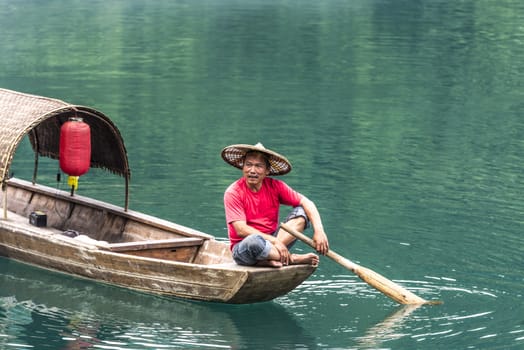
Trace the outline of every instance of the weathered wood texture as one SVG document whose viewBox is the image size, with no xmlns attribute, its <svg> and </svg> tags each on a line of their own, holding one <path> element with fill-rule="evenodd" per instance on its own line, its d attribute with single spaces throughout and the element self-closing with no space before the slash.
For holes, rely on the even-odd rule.
<svg viewBox="0 0 524 350">
<path fill-rule="evenodd" d="M 159 240 L 152 240 L 133 242 L 118 243 L 110 244 L 107 248 L 111 251 L 124 253 L 139 256 L 168 260 L 192 263 L 196 255 L 197 251 L 203 242 L 203 239 L 186 237 L 186 238 L 165 239 Z"/>
</svg>

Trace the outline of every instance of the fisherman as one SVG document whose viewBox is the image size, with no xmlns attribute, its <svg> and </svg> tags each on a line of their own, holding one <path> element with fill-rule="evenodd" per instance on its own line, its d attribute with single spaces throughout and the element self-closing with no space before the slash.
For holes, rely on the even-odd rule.
<svg viewBox="0 0 524 350">
<path fill-rule="evenodd" d="M 255 145 L 235 144 L 224 148 L 221 153 L 222 158 L 231 165 L 242 170 L 242 177 L 231 184 L 226 190 L 224 196 L 224 203 L 230 246 L 236 264 L 278 267 L 293 264 L 309 264 L 317 267 L 320 258 L 314 253 L 300 254 L 290 254 L 289 249 L 295 240 L 294 236 L 279 227 L 279 208 L 281 204 L 293 207 L 285 221 L 287 225 L 296 230 L 302 232 L 311 224 L 313 228 L 313 239 L 316 251 L 321 254 L 325 255 L 329 249 L 328 237 L 324 231 L 319 212 L 315 204 L 303 195 L 293 189 L 283 181 L 269 177 L 287 174 L 292 168 L 290 162 L 283 156 L 264 147 L 260 142 Z"/>
</svg>

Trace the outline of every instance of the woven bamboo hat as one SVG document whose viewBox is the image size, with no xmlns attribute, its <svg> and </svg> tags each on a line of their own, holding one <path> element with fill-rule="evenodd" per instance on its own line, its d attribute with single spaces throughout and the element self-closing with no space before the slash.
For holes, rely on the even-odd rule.
<svg viewBox="0 0 524 350">
<path fill-rule="evenodd" d="M 260 152 L 266 155 L 270 164 L 269 175 L 277 176 L 278 175 L 283 175 L 289 173 L 292 169 L 291 163 L 283 156 L 275 152 L 265 148 L 262 143 L 257 143 L 256 145 L 240 144 L 231 145 L 224 148 L 221 153 L 222 158 L 231 165 L 237 168 L 242 169 L 246 153 L 253 151 Z"/>
</svg>

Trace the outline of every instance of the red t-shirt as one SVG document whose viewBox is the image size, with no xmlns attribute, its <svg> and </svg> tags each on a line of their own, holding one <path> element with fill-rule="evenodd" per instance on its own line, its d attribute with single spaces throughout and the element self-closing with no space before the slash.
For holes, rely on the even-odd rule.
<svg viewBox="0 0 524 350">
<path fill-rule="evenodd" d="M 253 192 L 248 188 L 245 178 L 241 178 L 229 186 L 224 195 L 224 202 L 226 221 L 228 225 L 228 231 L 231 249 L 239 242 L 243 239 L 236 232 L 232 224 L 235 221 L 244 221 L 250 226 L 266 234 L 272 234 L 278 228 L 279 222 L 279 208 L 280 204 L 288 205 L 294 207 L 299 205 L 302 198 L 301 194 L 295 191 L 283 181 L 267 177 L 263 181 L 261 189 L 257 192 Z"/>
</svg>

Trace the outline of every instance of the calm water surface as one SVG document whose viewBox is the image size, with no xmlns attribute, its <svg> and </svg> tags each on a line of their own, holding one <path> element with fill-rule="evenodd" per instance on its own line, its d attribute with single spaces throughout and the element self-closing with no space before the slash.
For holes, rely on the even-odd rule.
<svg viewBox="0 0 524 350">
<path fill-rule="evenodd" d="M 524 347 L 523 264 L 524 164 L 524 4 L 519 1 L 277 1 L 269 0 L 119 1 L 0 1 L 0 86 L 94 107 L 112 117 L 124 136 L 132 168 L 131 207 L 227 239 L 221 197 L 226 186 L 241 174 L 221 160 L 218 153 L 227 144 L 260 142 L 286 155 L 295 166 L 286 181 L 316 202 L 335 251 L 396 281 L 424 298 L 445 301 L 441 306 L 402 308 L 332 261 L 323 258 L 317 273 L 291 294 L 268 303 L 239 306 L 220 305 L 164 299 L 72 278 L 0 258 L 0 349 L 160 349 L 183 348 L 264 349 L 516 349 Z M 80 180 L 80 193 L 123 205 L 123 180 L 94 169 Z M 31 178 L 33 157 L 26 141 L 19 147 L 12 169 L 17 177 Z M 56 162 L 42 162 L 39 181 L 55 187 Z M 309 251 L 302 243 L 295 249 Z"/>
</svg>

